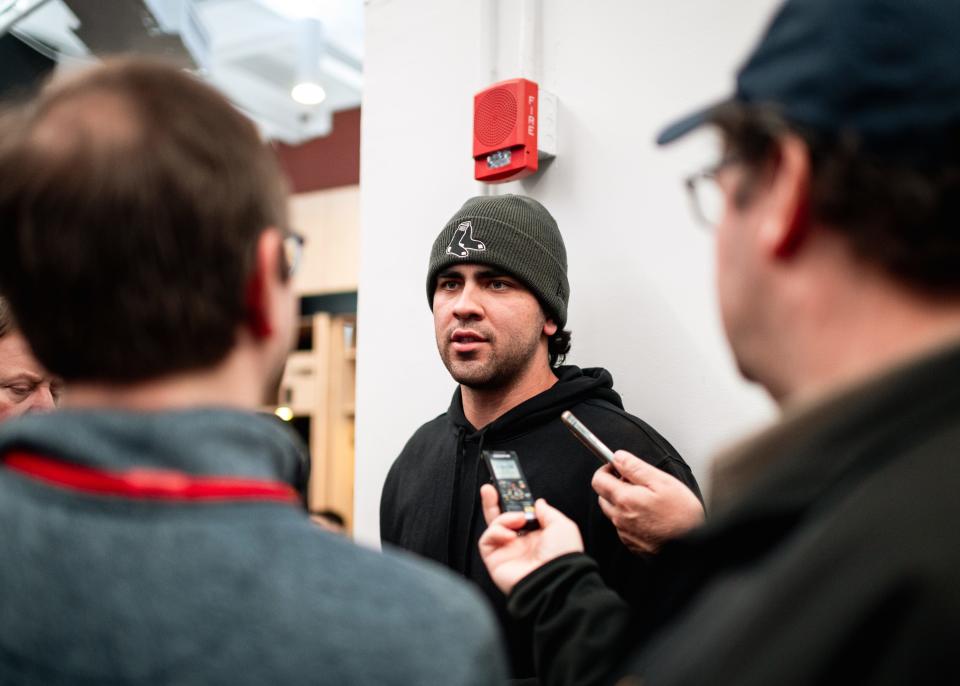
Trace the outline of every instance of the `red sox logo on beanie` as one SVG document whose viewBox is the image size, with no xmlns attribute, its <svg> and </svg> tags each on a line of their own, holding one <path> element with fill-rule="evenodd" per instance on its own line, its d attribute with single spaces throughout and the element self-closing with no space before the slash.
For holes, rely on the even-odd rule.
<svg viewBox="0 0 960 686">
<path fill-rule="evenodd" d="M 478 240 L 474 239 L 472 223 L 469 221 L 464 221 L 458 225 L 446 249 L 447 254 L 455 257 L 464 258 L 468 257 L 471 251 L 478 252 L 482 252 L 486 250 L 485 244 Z"/>
</svg>

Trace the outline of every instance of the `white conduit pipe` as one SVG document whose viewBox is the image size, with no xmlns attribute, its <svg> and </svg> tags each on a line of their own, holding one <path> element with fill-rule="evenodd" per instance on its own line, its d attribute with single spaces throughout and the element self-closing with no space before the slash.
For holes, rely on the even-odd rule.
<svg viewBox="0 0 960 686">
<path fill-rule="evenodd" d="M 479 71 L 480 77 L 480 85 L 478 89 L 485 88 L 498 80 L 497 62 L 499 46 L 499 0 L 482 0 L 480 7 L 480 49 L 478 53 L 480 57 Z M 477 181 L 479 195 L 496 195 L 494 185 Z"/>
<path fill-rule="evenodd" d="M 519 53 L 519 76 L 538 83 L 540 82 L 539 45 L 539 0 L 522 0 L 520 30 Z"/>
</svg>

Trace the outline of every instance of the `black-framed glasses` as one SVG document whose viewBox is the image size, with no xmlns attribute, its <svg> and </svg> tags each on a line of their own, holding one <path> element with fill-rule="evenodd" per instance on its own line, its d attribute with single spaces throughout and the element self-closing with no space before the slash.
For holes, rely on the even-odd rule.
<svg viewBox="0 0 960 686">
<path fill-rule="evenodd" d="M 722 219 L 726 201 L 724 192 L 717 182 L 717 176 L 722 169 L 741 160 L 733 154 L 725 157 L 715 164 L 689 176 L 683 181 L 688 192 L 694 216 L 704 226 L 711 229 L 717 226 Z"/>
<path fill-rule="evenodd" d="M 296 272 L 300 264 L 306 239 L 303 235 L 292 229 L 289 228 L 285 230 L 282 242 L 287 278 L 292 278 Z"/>
</svg>

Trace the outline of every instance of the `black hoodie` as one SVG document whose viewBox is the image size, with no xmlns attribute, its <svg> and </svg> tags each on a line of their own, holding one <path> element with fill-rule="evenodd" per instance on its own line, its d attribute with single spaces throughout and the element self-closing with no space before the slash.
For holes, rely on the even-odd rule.
<svg viewBox="0 0 960 686">
<path fill-rule="evenodd" d="M 479 431 L 465 419 L 459 386 L 446 413 L 423 425 L 409 440 L 387 476 L 381 501 L 380 526 L 381 540 L 438 561 L 477 583 L 489 598 L 501 622 L 510 653 L 514 678 L 534 676 L 530 627 L 520 625 L 507 614 L 505 598 L 489 578 L 478 551 L 477 542 L 486 527 L 479 503 L 479 486 L 489 481 L 488 471 L 479 456 L 482 449 L 516 450 L 534 498 L 542 497 L 577 523 L 582 533 L 586 554 L 595 559 L 607 584 L 630 600 L 630 580 L 646 560 L 629 552 L 620 541 L 614 527 L 603 514 L 591 486 L 592 475 L 601 463 L 560 423 L 560 413 L 569 409 L 613 450 L 626 449 L 684 482 L 699 496 L 699 490 L 690 470 L 670 444 L 646 423 L 624 411 L 619 394 L 614 391 L 611 374 L 602 368 L 557 367 L 558 382 L 546 391 L 518 405 Z"/>
</svg>

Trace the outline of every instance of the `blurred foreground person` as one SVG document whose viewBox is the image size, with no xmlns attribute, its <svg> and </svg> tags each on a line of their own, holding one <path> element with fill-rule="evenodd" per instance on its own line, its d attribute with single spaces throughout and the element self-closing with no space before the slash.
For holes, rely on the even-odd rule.
<svg viewBox="0 0 960 686">
<path fill-rule="evenodd" d="M 482 498 L 490 526 L 479 544 L 486 564 L 517 617 L 532 619 L 540 672 L 546 683 L 597 684 L 623 677 L 628 684 L 734 684 L 941 683 L 952 680 L 960 617 L 960 548 L 954 527 L 960 516 L 960 229 L 960 7 L 953 0 L 789 0 L 739 74 L 734 96 L 672 125 L 659 136 L 664 144 L 707 122 L 718 127 L 726 144 L 714 164 L 687 180 L 703 219 L 716 228 L 719 297 L 726 333 L 744 377 L 761 383 L 784 408 L 782 421 L 721 458 L 714 467 L 711 519 L 685 536 L 665 543 L 638 587 L 657 590 L 633 613 L 602 582 L 594 563 L 582 554 L 577 527 L 558 510 L 539 502 L 540 531 L 518 538 L 516 516 L 498 514 L 495 491 L 485 485 Z M 622 452 L 617 466 L 632 485 L 602 470 L 594 481 L 605 500 L 626 510 L 627 496 L 639 487 L 655 493 L 667 476 L 645 486 Z M 711 190 L 720 203 L 703 202 Z"/>
<path fill-rule="evenodd" d="M 254 413 L 280 373 L 297 325 L 291 278 L 301 240 L 286 229 L 285 190 L 273 158 L 252 125 L 215 91 L 181 71 L 147 62 L 119 60 L 44 88 L 36 101 L 3 117 L 0 130 L 0 283 L 39 361 L 71 384 L 64 410 L 7 423 L 0 434 L 0 684 L 93 684 L 482 684 L 499 682 L 504 670 L 492 618 L 475 593 L 446 573 L 396 555 L 380 555 L 316 530 L 294 493 L 301 447 L 283 427 Z"/>
<path fill-rule="evenodd" d="M 27 343 L 18 330 L 5 300 L 0 297 L 0 421 L 37 411 L 48 411 L 54 409 L 58 402 L 61 390 L 59 380 L 49 374 L 35 359 Z"/>
</svg>

